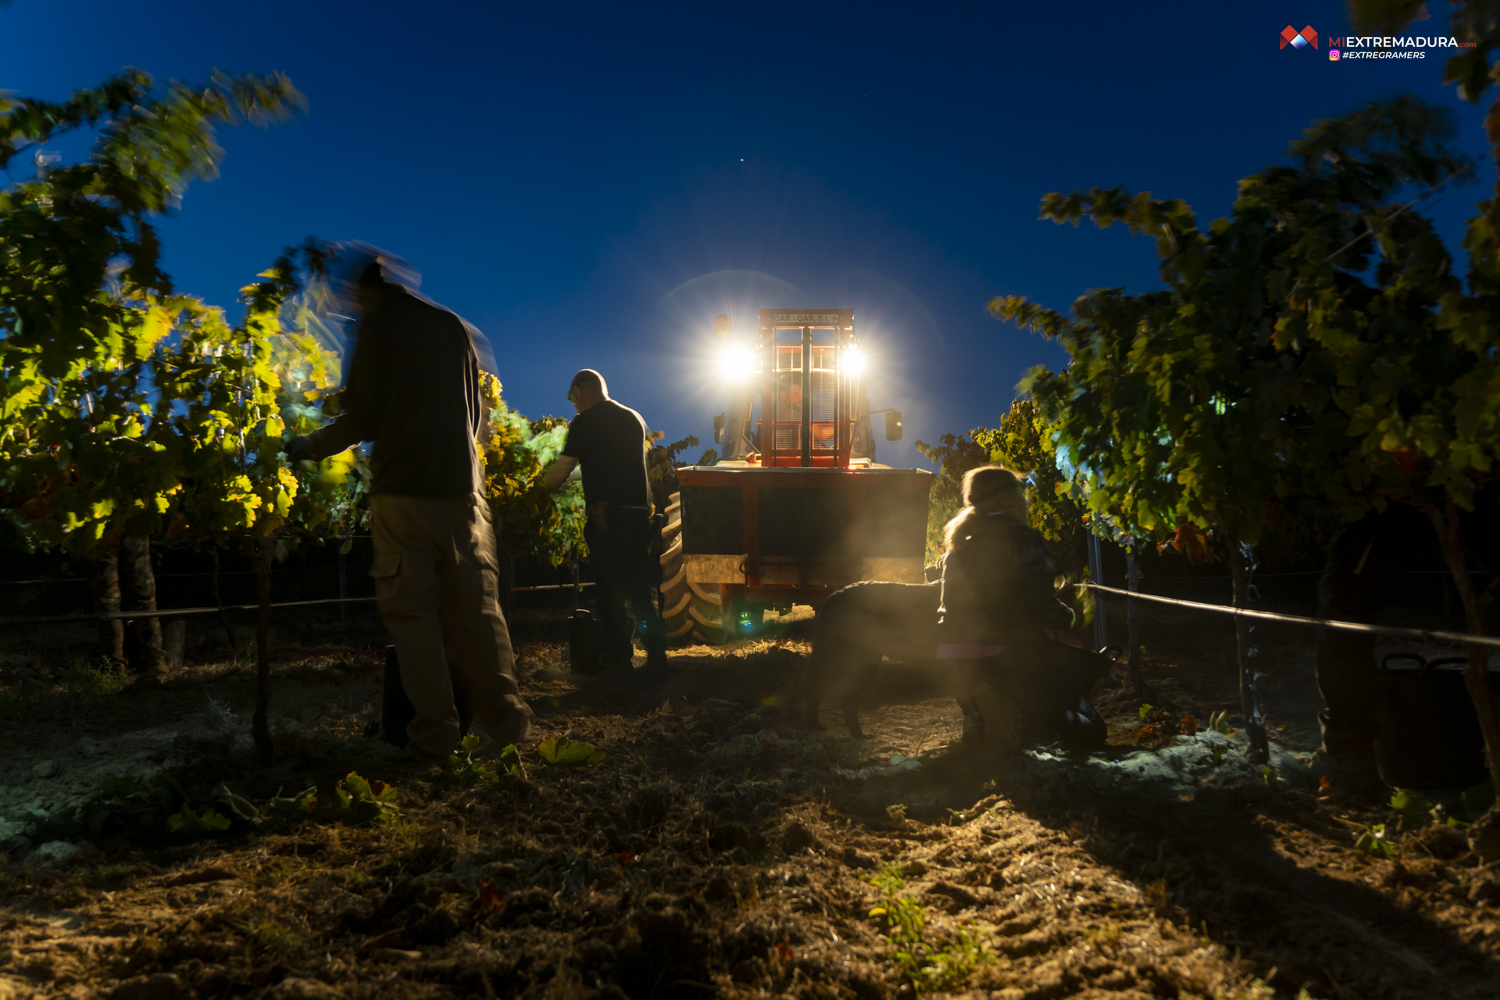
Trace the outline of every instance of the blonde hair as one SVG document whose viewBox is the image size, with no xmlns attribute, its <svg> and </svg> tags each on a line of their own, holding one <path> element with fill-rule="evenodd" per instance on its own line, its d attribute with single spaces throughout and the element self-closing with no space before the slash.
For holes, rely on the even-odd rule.
<svg viewBox="0 0 1500 1000">
<path fill-rule="evenodd" d="M 1028 508 L 1025 495 L 1025 479 L 1023 475 L 1000 465 L 985 465 L 968 470 L 962 481 L 962 498 L 965 506 L 947 524 L 944 531 L 944 548 L 951 551 L 956 540 L 961 540 L 976 519 L 989 513 L 1000 513 L 1013 518 L 1024 524 L 1028 523 Z"/>
</svg>

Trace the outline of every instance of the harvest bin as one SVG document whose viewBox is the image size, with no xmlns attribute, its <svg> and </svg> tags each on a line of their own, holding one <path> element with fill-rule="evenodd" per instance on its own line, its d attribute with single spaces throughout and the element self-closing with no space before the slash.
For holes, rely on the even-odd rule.
<svg viewBox="0 0 1500 1000">
<path fill-rule="evenodd" d="M 1467 657 L 1447 657 L 1429 661 L 1415 653 L 1391 653 L 1382 658 L 1377 674 L 1377 718 L 1380 736 L 1375 743 L 1375 756 L 1382 779 L 1393 787 L 1441 790 L 1464 790 L 1482 782 L 1487 775 L 1483 738 L 1474 704 L 1464 683 Z M 1500 670 L 1489 664 L 1490 687 L 1500 696 Z"/>
<path fill-rule="evenodd" d="M 923 583 L 929 489 L 935 476 L 926 470 L 874 468 L 861 469 L 714 466 L 677 469 L 682 509 L 682 550 L 687 579 L 696 592 L 717 591 L 725 608 L 725 622 L 733 622 L 735 610 L 798 603 L 817 607 L 835 590 L 859 580 Z"/>
</svg>

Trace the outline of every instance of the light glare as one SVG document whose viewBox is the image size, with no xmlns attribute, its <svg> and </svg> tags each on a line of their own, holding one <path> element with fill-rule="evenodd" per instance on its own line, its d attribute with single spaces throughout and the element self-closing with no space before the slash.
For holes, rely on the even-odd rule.
<svg viewBox="0 0 1500 1000">
<path fill-rule="evenodd" d="M 724 349 L 720 356 L 720 368 L 721 374 L 730 379 L 740 379 L 751 373 L 754 369 L 754 359 L 750 351 L 737 347 L 729 347 Z"/>
<path fill-rule="evenodd" d="M 857 346 L 851 346 L 841 351 L 841 367 L 848 375 L 858 375 L 863 372 L 865 365 L 865 357 Z"/>
</svg>

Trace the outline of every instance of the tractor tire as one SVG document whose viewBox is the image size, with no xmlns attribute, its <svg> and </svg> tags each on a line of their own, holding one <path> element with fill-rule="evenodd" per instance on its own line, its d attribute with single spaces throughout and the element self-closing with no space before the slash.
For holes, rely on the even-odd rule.
<svg viewBox="0 0 1500 1000">
<path fill-rule="evenodd" d="M 703 585 L 688 581 L 687 586 L 690 598 L 687 613 L 692 622 L 692 636 L 700 642 L 709 645 L 720 644 L 730 639 L 724 635 L 722 598 L 716 585 Z"/>
<path fill-rule="evenodd" d="M 692 594 L 687 583 L 681 535 L 682 528 L 680 494 L 675 493 L 670 496 L 662 532 L 660 563 L 661 567 L 660 605 L 669 643 L 686 641 L 696 623 L 689 612 L 692 602 Z"/>
</svg>

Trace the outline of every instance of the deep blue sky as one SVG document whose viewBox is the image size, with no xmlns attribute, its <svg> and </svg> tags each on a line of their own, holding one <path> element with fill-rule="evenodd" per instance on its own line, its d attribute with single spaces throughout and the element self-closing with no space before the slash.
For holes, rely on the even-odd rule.
<svg viewBox="0 0 1500 1000">
<path fill-rule="evenodd" d="M 909 442 L 996 423 L 1029 366 L 1065 362 L 1061 349 L 985 316 L 989 297 L 1016 292 L 1063 310 L 1087 287 L 1150 288 L 1157 280 L 1151 241 L 1036 220 L 1043 193 L 1115 184 L 1188 200 L 1204 225 L 1230 209 L 1237 179 L 1274 161 L 1310 121 L 1408 90 L 1458 111 L 1463 150 L 1483 153 L 1481 114 L 1440 85 L 1442 59 L 1329 63 L 1323 38 L 1350 33 L 1340 2 L 1117 4 L 691 5 L 279 2 L 16 0 L 0 14 L 0 87 L 55 100 L 133 64 L 162 79 L 207 80 L 210 71 L 284 70 L 309 99 L 309 112 L 288 125 L 221 131 L 227 154 L 219 180 L 193 186 L 176 216 L 163 222 L 167 266 L 181 289 L 223 305 L 284 246 L 308 235 L 369 241 L 403 255 L 423 273 L 423 291 L 474 321 L 493 340 L 507 399 L 524 414 L 567 413 L 566 382 L 579 366 L 603 370 L 615 395 L 673 438 L 692 433 L 711 444 L 710 417 L 724 406 L 705 353 L 716 312 L 749 320 L 759 306 L 851 307 L 877 366 L 870 404 L 904 409 L 908 438 L 879 454 L 894 465 L 920 464 Z M 1445 194 L 1431 210 L 1452 238 L 1494 179 L 1488 167 L 1479 184 Z M 1287 23 L 1318 28 L 1319 50 L 1278 49 L 1277 35 Z M 1434 19 L 1412 33 L 1446 33 L 1446 9 L 1433 3 Z"/>
</svg>

